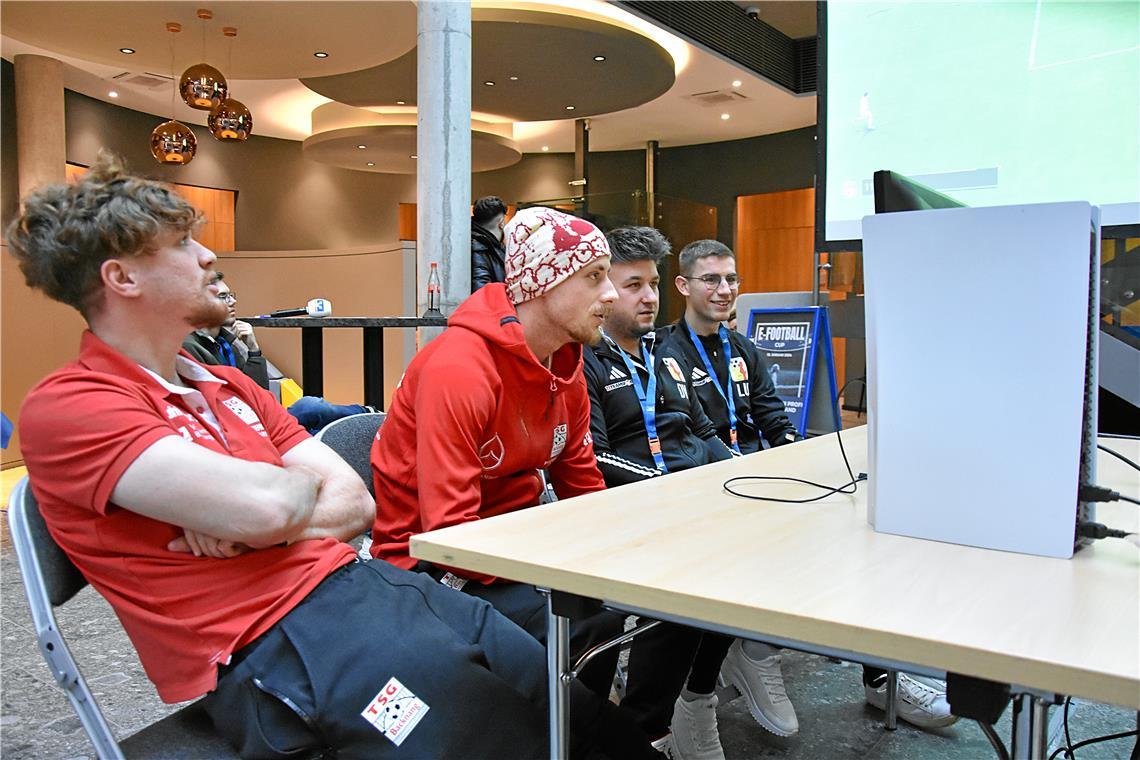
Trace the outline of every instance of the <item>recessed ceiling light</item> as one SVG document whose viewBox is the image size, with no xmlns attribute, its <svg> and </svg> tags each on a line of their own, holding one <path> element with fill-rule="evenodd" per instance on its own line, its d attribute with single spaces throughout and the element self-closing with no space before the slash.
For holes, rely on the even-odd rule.
<svg viewBox="0 0 1140 760">
<path fill-rule="evenodd" d="M 545 145 L 541 147 L 541 150 L 544 152 L 548 152 L 550 147 Z"/>
<path fill-rule="evenodd" d="M 112 98 L 117 98 L 119 95 L 118 91 L 112 90 L 108 92 L 108 96 Z"/>
<path fill-rule="evenodd" d="M 366 166 L 370 167 L 374 167 L 376 163 L 372 162 L 368 162 L 367 161 Z"/>
<path fill-rule="evenodd" d="M 410 157 L 412 159 L 418 159 L 418 156 L 415 154 L 411 154 Z"/>
<path fill-rule="evenodd" d="M 728 120 L 731 118 L 729 113 L 722 113 L 720 116 L 721 120 Z"/>
<path fill-rule="evenodd" d="M 367 146 L 363 144 L 359 144 L 355 147 L 357 147 L 357 149 L 365 149 L 368 147 Z"/>
<path fill-rule="evenodd" d="M 514 75 L 513 75 L 509 77 L 510 82 L 511 81 L 518 81 L 519 77 Z"/>
<path fill-rule="evenodd" d="M 396 103 L 398 105 L 405 105 L 406 103 L 406 101 L 402 100 L 397 100 Z"/>
<path fill-rule="evenodd" d="M 127 47 L 123 47 L 119 49 L 119 52 L 125 54 L 130 55 L 136 53 L 135 49 Z"/>
<path fill-rule="evenodd" d="M 602 55 L 595 55 L 592 59 L 596 62 L 603 62 L 606 60 L 606 56 Z"/>
<path fill-rule="evenodd" d="M 565 110 L 570 111 L 571 111 L 575 110 L 575 106 L 571 105 L 569 105 L 565 107 Z"/>
<path fill-rule="evenodd" d="M 329 53 L 324 51 L 317 51 L 313 53 L 313 56 L 320 59 L 324 59 L 329 57 Z"/>
<path fill-rule="evenodd" d="M 737 88 L 741 87 L 742 85 L 742 81 L 740 80 L 734 80 L 732 83 L 732 87 Z"/>
</svg>

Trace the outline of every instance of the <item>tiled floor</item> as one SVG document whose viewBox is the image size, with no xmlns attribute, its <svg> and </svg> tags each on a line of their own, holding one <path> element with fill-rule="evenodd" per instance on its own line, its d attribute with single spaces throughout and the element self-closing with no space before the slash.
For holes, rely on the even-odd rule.
<svg viewBox="0 0 1140 760">
<path fill-rule="evenodd" d="M 851 757 L 890 760 L 940 758 L 989 758 L 995 755 L 975 724 L 962 722 L 939 732 L 923 733 L 901 722 L 896 732 L 883 730 L 880 712 L 864 705 L 859 666 L 790 651 L 784 655 L 786 682 L 801 723 L 800 735 L 787 739 L 776 738 L 756 728 L 740 698 L 719 708 L 721 735 L 728 760 L 763 757 L 799 760 Z M 7 760 L 42 760 L 46 758 L 94 758 L 94 754 L 65 697 L 53 681 L 35 645 L 14 555 L 8 548 L 0 559 L 0 580 L 2 584 L 0 642 L 2 697 L 0 716 L 0 755 Z M 88 588 L 57 613 L 60 624 L 116 734 L 122 739 L 172 710 L 158 700 L 118 622 L 103 599 Z M 1080 702 L 1070 722 L 1074 740 L 1135 728 L 1137 716 L 1127 710 Z M 1079 749 L 1077 758 L 1127 758 L 1132 747 L 1129 739 Z M 997 727 L 1008 738 L 1009 710 Z"/>
</svg>

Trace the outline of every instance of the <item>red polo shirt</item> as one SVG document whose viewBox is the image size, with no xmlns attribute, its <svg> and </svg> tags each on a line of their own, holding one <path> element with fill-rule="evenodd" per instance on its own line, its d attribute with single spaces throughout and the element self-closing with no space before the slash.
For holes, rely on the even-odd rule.
<svg viewBox="0 0 1140 760">
<path fill-rule="evenodd" d="M 156 378 L 91 333 L 84 332 L 78 360 L 51 374 L 31 391 L 23 405 L 19 419 L 22 448 L 35 495 L 51 534 L 92 584 L 109 601 L 134 644 L 144 668 L 165 702 L 193 699 L 215 688 L 218 664 L 227 662 L 229 655 L 270 628 L 336 568 L 353 560 L 352 547 L 330 538 L 253 551 L 228 560 L 166 550 L 167 543 L 182 534 L 181 528 L 120 508 L 108 500 L 121 475 L 140 453 L 163 436 L 177 435 L 213 451 L 251 461 L 282 465 L 281 455 L 309 436 L 273 397 L 238 370 L 228 367 L 187 366 L 199 379 L 182 378 L 202 395 L 187 397 L 164 388 Z M 203 399 L 223 431 L 220 436 L 195 405 L 194 398 Z M 233 485 L 218 481 L 214 486 L 220 495 Z M 192 473 L 207 482 L 210 472 Z M 191 361 L 184 351 L 179 361 Z"/>
</svg>

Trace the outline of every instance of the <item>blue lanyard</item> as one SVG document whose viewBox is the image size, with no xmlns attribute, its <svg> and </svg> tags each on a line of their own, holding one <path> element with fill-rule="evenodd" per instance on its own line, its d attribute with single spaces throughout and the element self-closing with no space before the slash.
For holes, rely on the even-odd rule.
<svg viewBox="0 0 1140 760">
<path fill-rule="evenodd" d="M 725 401 L 727 406 L 729 421 L 730 441 L 732 449 L 737 453 L 741 453 L 738 443 L 737 426 L 737 419 L 735 405 L 735 393 L 733 389 L 731 370 L 731 350 L 727 335 L 727 331 L 723 325 L 719 326 L 718 332 L 723 348 L 726 370 L 726 380 L 727 388 L 722 388 L 718 380 L 717 375 L 702 342 L 690 325 L 686 324 L 690 337 L 700 356 L 715 388 Z"/>
<path fill-rule="evenodd" d="M 668 473 L 662 452 L 660 440 L 657 433 L 655 417 L 656 395 L 656 379 L 652 354 L 641 344 L 642 357 L 648 373 L 648 387 L 644 386 L 636 369 L 623 349 L 615 343 L 613 346 L 623 359 L 639 401 L 646 430 L 650 452 L 659 471 L 663 473 Z"/>
<path fill-rule="evenodd" d="M 236 367 L 236 361 L 231 347 L 227 340 L 220 335 L 217 338 L 217 342 L 228 365 L 232 367 Z"/>
</svg>

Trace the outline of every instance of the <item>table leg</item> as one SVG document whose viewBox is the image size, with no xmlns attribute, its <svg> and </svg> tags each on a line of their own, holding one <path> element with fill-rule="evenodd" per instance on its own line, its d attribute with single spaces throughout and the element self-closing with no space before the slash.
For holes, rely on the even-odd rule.
<svg viewBox="0 0 1140 760">
<path fill-rule="evenodd" d="M 548 591 L 547 596 L 547 659 L 549 694 L 549 735 L 551 760 L 565 760 L 568 756 L 568 723 L 569 665 L 569 618 L 555 613 L 552 596 Z"/>
<path fill-rule="evenodd" d="M 1030 694 L 1021 693 L 1013 696 L 1013 708 L 1010 753 L 1011 760 L 1044 760 L 1048 744 L 1048 715 L 1049 703 L 1045 700 Z"/>
<path fill-rule="evenodd" d="M 317 327 L 302 327 L 302 384 L 305 395 L 323 397 L 323 328 Z"/>
<path fill-rule="evenodd" d="M 363 327 L 363 403 L 379 410 L 384 409 L 384 344 L 383 327 Z"/>
<path fill-rule="evenodd" d="M 884 729 L 893 731 L 897 729 L 897 695 L 898 691 L 899 675 L 898 671 L 892 670 L 887 671 L 886 689 L 885 718 Z"/>
</svg>

